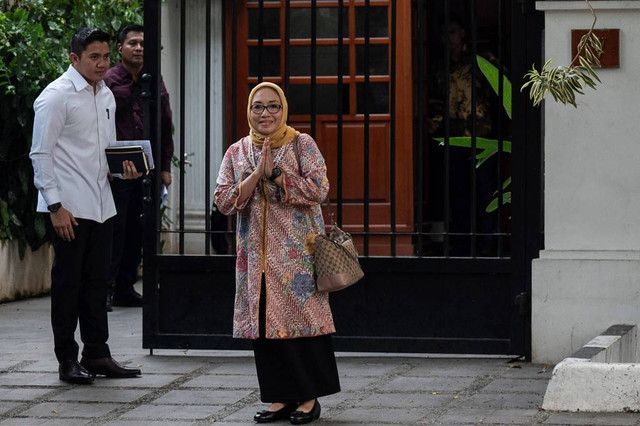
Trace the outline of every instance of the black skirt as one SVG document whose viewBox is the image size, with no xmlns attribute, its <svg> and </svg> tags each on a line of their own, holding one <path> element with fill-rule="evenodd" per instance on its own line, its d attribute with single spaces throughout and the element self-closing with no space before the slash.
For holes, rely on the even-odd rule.
<svg viewBox="0 0 640 426">
<path fill-rule="evenodd" d="M 331 335 L 326 335 L 288 339 L 265 339 L 265 286 L 263 277 L 260 304 L 260 337 L 253 341 L 253 346 L 262 402 L 268 403 L 279 402 L 301 402 L 336 393 L 340 391 L 340 386 L 336 362 L 331 339 Z"/>
</svg>

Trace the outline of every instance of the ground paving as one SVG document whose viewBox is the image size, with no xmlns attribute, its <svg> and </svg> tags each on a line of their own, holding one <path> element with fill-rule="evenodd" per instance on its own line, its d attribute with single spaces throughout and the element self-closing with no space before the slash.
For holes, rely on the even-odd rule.
<svg viewBox="0 0 640 426">
<path fill-rule="evenodd" d="M 253 413 L 266 407 L 260 401 L 253 359 L 249 351 L 202 351 L 156 350 L 153 355 L 141 347 L 141 308 L 116 308 L 109 316 L 112 352 L 117 361 L 142 368 L 143 376 L 133 379 L 113 379 L 99 378 L 91 385 L 70 385 L 58 379 L 49 320 L 49 297 L 44 297 L 0 305 L 0 425 L 56 426 L 95 425 L 122 426 L 154 426 L 158 425 L 195 426 L 216 424 L 230 426 L 253 425 Z M 343 391 L 338 394 L 321 398 L 322 418 L 313 424 L 350 425 L 456 425 L 489 424 L 556 425 L 640 425 L 640 413 L 604 414 L 547 412 L 540 409 L 545 389 L 550 378 L 552 366 L 532 364 L 507 358 L 492 358 L 338 353 L 338 364 Z M 284 421 L 274 424 L 290 424 Z"/>
</svg>

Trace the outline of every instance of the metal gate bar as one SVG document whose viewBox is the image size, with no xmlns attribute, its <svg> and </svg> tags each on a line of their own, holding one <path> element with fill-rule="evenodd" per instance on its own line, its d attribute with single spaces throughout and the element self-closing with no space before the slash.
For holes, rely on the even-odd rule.
<svg viewBox="0 0 640 426">
<path fill-rule="evenodd" d="M 185 98 L 186 84 L 185 74 L 186 70 L 186 0 L 181 0 L 180 13 L 180 95 L 179 106 L 180 122 L 179 129 L 180 147 L 179 156 L 180 168 L 179 189 L 179 231 L 184 231 L 185 227 L 185 170 L 186 153 L 185 140 L 185 118 L 186 102 Z M 184 255 L 185 236 L 184 232 L 179 232 L 179 253 Z"/>
<path fill-rule="evenodd" d="M 362 158 L 364 162 L 363 231 L 356 233 L 366 242 L 361 262 L 367 274 L 363 283 L 332 297 L 334 315 L 341 326 L 335 340 L 338 350 L 405 351 L 465 353 L 527 353 L 527 323 L 519 318 L 515 298 L 531 288 L 527 269 L 540 241 L 540 193 L 534 194 L 540 182 L 539 148 L 539 113 L 528 108 L 521 95 L 514 94 L 514 139 L 520 142 L 513 152 L 519 166 L 514 168 L 513 233 L 524 241 L 509 253 L 502 247 L 511 235 L 499 219 L 497 232 L 485 233 L 476 225 L 468 232 L 454 232 L 449 221 L 449 200 L 459 194 L 451 193 L 450 171 L 450 119 L 448 108 L 444 109 L 444 156 L 443 193 L 448 199 L 443 205 L 445 226 L 443 232 L 422 229 L 424 176 L 421 163 L 426 143 L 424 83 L 418 79 L 416 150 L 420 157 L 416 166 L 416 220 L 412 232 L 398 232 L 396 225 L 396 64 L 397 0 L 387 4 L 391 15 L 388 29 L 390 56 L 388 105 L 389 123 L 390 217 L 389 232 L 372 231 L 369 215 L 375 207 L 369 185 L 369 162 L 376 134 L 369 131 L 376 118 L 369 106 L 377 77 L 370 72 L 373 59 L 371 18 L 383 2 L 337 0 L 329 6 L 338 8 L 338 34 L 336 83 L 337 97 L 337 187 L 338 223 L 343 223 L 344 137 L 344 89 L 350 84 L 364 92 L 359 101 L 365 100 L 358 113 L 364 136 Z M 230 338 L 235 256 L 187 256 L 158 254 L 158 235 L 162 233 L 151 203 L 147 203 L 145 211 L 144 348 L 238 348 L 247 343 Z M 315 120 L 320 117 L 318 90 L 322 84 L 316 65 L 319 9 L 329 3 L 310 0 L 308 4 L 286 0 L 278 3 L 261 0 L 240 2 L 227 0 L 230 43 L 231 89 L 247 83 L 238 79 L 239 19 L 245 18 L 247 5 L 259 14 L 257 29 L 258 65 L 250 81 L 276 80 L 291 94 L 290 44 L 291 40 L 291 9 L 311 6 L 310 112 L 312 136 L 316 136 Z M 515 6 L 511 11 L 514 17 L 511 21 L 526 44 L 526 53 L 504 66 L 503 9 L 506 2 L 498 1 L 499 100 L 504 90 L 502 79 L 505 68 L 518 73 L 539 54 L 539 42 L 527 37 L 527 31 L 539 35 L 539 23 Z M 267 9 L 279 8 L 285 17 L 284 34 L 279 42 L 285 52 L 284 73 L 275 78 L 263 71 L 268 58 L 263 54 L 272 41 L 265 34 Z M 181 93 L 180 105 L 181 169 L 179 230 L 181 255 L 185 252 L 184 239 L 186 233 L 205 233 L 208 255 L 211 237 L 222 232 L 233 235 L 234 231 L 212 231 L 209 220 L 210 197 L 205 201 L 206 223 L 201 230 L 184 230 L 184 168 L 185 98 Z M 160 4 L 150 3 L 145 6 L 145 20 L 148 24 L 146 70 L 153 76 L 152 87 L 159 88 Z M 364 19 L 358 42 L 360 49 L 358 81 L 346 80 L 343 74 L 345 43 L 351 47 L 355 41 L 343 31 L 344 12 L 353 13 L 357 6 L 359 19 Z M 499 240 L 498 253 L 512 258 L 451 259 L 451 237 L 465 236 L 473 242 L 470 257 L 475 256 L 479 237 L 486 235 Z M 420 77 L 424 72 L 426 11 L 436 3 L 417 0 L 418 44 L 413 51 L 421 59 L 416 64 Z M 504 217 L 501 185 L 506 171 L 502 164 L 504 139 L 503 118 L 498 113 L 498 214 Z M 236 142 L 239 106 L 237 91 L 232 89 L 226 98 L 232 107 L 227 110 L 232 125 L 226 128 L 225 141 Z M 180 87 L 184 94 L 186 0 L 181 0 Z M 422 242 L 435 235 L 444 238 L 443 257 L 430 257 L 422 251 Z M 389 237 L 391 256 L 369 257 L 369 247 L 375 236 Z M 416 243 L 414 257 L 397 256 L 397 238 L 412 236 Z M 207 4 L 207 44 L 206 72 L 209 79 L 211 72 L 211 4 Z M 391 330 L 382 321 L 388 317 L 408 326 L 401 330 Z M 156 110 L 151 116 L 151 139 L 159 142 Z M 443 1 L 444 18 L 448 27 L 452 8 L 449 1 Z M 206 123 L 207 169 L 209 174 L 210 123 Z M 477 212 L 484 207 L 475 195 L 469 193 L 472 208 Z M 476 23 L 472 22 L 471 47 L 477 52 Z M 447 75 L 451 73 L 449 49 L 443 50 Z M 474 129 L 471 151 L 479 150 Z M 479 183 L 472 162 L 473 189 Z M 211 94 L 206 93 L 207 121 Z M 157 181 L 150 194 L 160 195 Z M 460 309 L 462 300 L 474 301 Z M 480 76 L 475 70 L 472 87 Z M 449 87 L 445 84 L 446 98 L 450 98 Z M 447 327 L 439 327 L 438 321 L 445 321 Z M 212 192 L 207 182 L 207 198 Z M 207 80 L 207 91 L 211 89 L 211 81 Z"/>
</svg>

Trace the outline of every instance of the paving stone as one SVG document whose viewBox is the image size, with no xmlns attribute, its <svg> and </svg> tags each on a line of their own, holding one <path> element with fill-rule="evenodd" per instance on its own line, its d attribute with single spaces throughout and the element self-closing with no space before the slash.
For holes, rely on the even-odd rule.
<svg viewBox="0 0 640 426">
<path fill-rule="evenodd" d="M 377 379 L 370 378 L 366 377 L 342 377 L 340 380 L 341 391 L 346 391 L 354 391 L 352 392 L 358 391 L 367 386 L 377 381 Z"/>
<path fill-rule="evenodd" d="M 359 396 L 353 393 L 343 391 L 338 393 L 331 395 L 321 397 L 319 400 L 323 409 L 335 406 L 341 404 L 345 403 L 348 399 Z"/>
<path fill-rule="evenodd" d="M 420 409 L 375 408 L 352 408 L 344 411 L 340 413 L 332 414 L 329 423 L 338 422 L 345 422 L 343 423 L 355 422 L 368 424 L 375 423 L 379 423 L 398 424 L 405 425 L 416 422 L 428 414 L 426 410 Z"/>
<path fill-rule="evenodd" d="M 143 375 L 133 378 L 115 378 L 97 377 L 92 386 L 101 387 L 111 387 L 134 388 L 157 388 L 165 386 L 178 379 L 182 376 L 178 375 L 155 374 L 141 374 Z"/>
<path fill-rule="evenodd" d="M 544 394 L 547 388 L 548 380 L 540 379 L 523 379 L 499 378 L 494 380 L 482 389 L 485 392 L 511 392 L 515 393 L 522 392 Z"/>
<path fill-rule="evenodd" d="M 0 426 L 81 426 L 89 424 L 92 420 L 82 419 L 68 419 L 70 418 L 63 419 L 41 418 L 31 418 L 15 417 L 0 422 Z"/>
<path fill-rule="evenodd" d="M 202 375 L 188 381 L 182 385 L 182 387 L 207 388 L 251 388 L 253 389 L 258 388 L 257 376 L 231 375 L 220 376 L 208 374 L 206 375 Z"/>
<path fill-rule="evenodd" d="M 67 386 L 67 383 L 59 380 L 58 373 L 36 373 L 12 372 L 0 376 L 0 384 L 4 386 Z"/>
<path fill-rule="evenodd" d="M 111 421 L 104 424 L 106 426 L 164 426 L 168 425 L 175 426 L 193 426 L 193 421 L 178 421 L 174 420 L 160 421 L 156 421 L 142 420 L 144 421 L 136 420 L 114 420 L 116 421 Z"/>
<path fill-rule="evenodd" d="M 3 414 L 20 405 L 21 404 L 16 402 L 0 401 L 0 414 Z"/>
<path fill-rule="evenodd" d="M 121 419 L 148 419 L 152 420 L 175 419 L 182 420 L 186 419 L 195 420 L 201 420 L 209 418 L 225 407 L 214 405 L 181 405 L 178 410 L 175 405 L 143 405 L 121 415 Z"/>
<path fill-rule="evenodd" d="M 81 387 L 75 388 L 57 395 L 50 400 L 55 401 L 71 401 L 94 402 L 113 402 L 126 403 L 134 401 L 151 392 L 150 390 L 126 389 L 100 388 L 91 386 L 89 387 Z"/>
<path fill-rule="evenodd" d="M 405 377 L 401 376 L 395 378 L 385 385 L 381 386 L 381 390 L 386 391 L 401 391 L 434 392 L 459 392 L 470 386 L 475 379 L 470 377 Z"/>
<path fill-rule="evenodd" d="M 252 393 L 252 391 L 232 390 L 209 390 L 205 391 L 195 390 L 172 390 L 158 399 L 154 400 L 154 404 L 189 404 L 202 405 L 213 404 L 218 405 L 233 404 Z"/>
<path fill-rule="evenodd" d="M 388 373 L 395 368 L 395 364 L 384 363 L 366 362 L 359 363 L 347 362 L 343 360 L 339 360 L 337 361 L 339 375 L 342 377 L 378 377 Z"/>
<path fill-rule="evenodd" d="M 459 377 L 474 377 L 496 373 L 504 366 L 504 360 L 465 360 L 430 360 L 431 362 L 413 367 L 406 375 L 417 376 L 436 376 Z"/>
<path fill-rule="evenodd" d="M 258 403 L 251 404 L 244 407 L 222 418 L 220 422 L 225 422 L 229 421 L 234 422 L 249 422 L 255 425 L 255 422 L 253 422 L 253 418 L 256 413 L 267 408 L 269 404 L 262 403 L 258 402 Z"/>
<path fill-rule="evenodd" d="M 21 413 L 19 413 L 23 416 L 50 417 L 56 417 L 60 418 L 67 417 L 72 417 L 93 418 L 100 417 L 117 408 L 118 404 L 108 403 L 104 404 L 88 403 L 47 402 L 39 404 Z"/>
<path fill-rule="evenodd" d="M 4 371 L 14 367 L 18 365 L 21 361 L 10 359 L 1 359 L 0 357 L 0 371 Z"/>
<path fill-rule="evenodd" d="M 234 375 L 249 375 L 256 376 L 256 369 L 254 359 L 249 360 L 239 360 L 227 361 L 213 364 L 211 370 L 207 373 L 211 374 Z"/>
<path fill-rule="evenodd" d="M 0 388 L 0 401 L 29 401 L 47 394 L 51 392 L 56 389 L 40 388 L 5 388 L 7 389 Z"/>
<path fill-rule="evenodd" d="M 35 360 L 24 365 L 15 371 L 43 372 L 46 372 L 56 374 L 58 370 L 58 363 L 56 359 L 52 355 L 51 359 L 41 360 Z"/>
<path fill-rule="evenodd" d="M 507 378 L 523 378 L 550 379 L 553 371 L 553 365 L 518 363 L 513 364 L 507 364 L 502 368 L 501 368 L 496 372 L 501 376 Z"/>
<path fill-rule="evenodd" d="M 539 411 L 535 409 L 522 410 L 524 409 L 497 409 L 486 416 L 483 423 L 512 424 L 532 424 L 534 417 Z"/>
<path fill-rule="evenodd" d="M 129 366 L 140 368 L 143 374 L 147 373 L 170 374 L 185 374 L 190 373 L 208 364 L 207 362 L 197 358 L 189 359 L 185 357 L 180 357 L 152 356 L 149 355 L 145 356 L 131 358 L 127 360 Z"/>
<path fill-rule="evenodd" d="M 484 422 L 484 420 L 488 413 L 486 409 L 475 408 L 473 409 L 456 409 L 452 412 L 445 413 L 436 420 L 435 424 L 476 424 L 480 422 Z"/>
<path fill-rule="evenodd" d="M 254 426 L 253 415 L 269 405 L 258 401 L 259 393 L 252 351 L 157 350 L 152 357 L 141 345 L 142 312 L 139 308 L 117 309 L 109 317 L 111 336 L 109 343 L 118 361 L 143 368 L 143 376 L 135 379 L 108 379 L 100 376 L 91 386 L 72 385 L 59 381 L 50 328 L 50 298 L 43 298 L 0 305 L 0 373 L 0 407 L 10 410 L 0 414 L 0 426 L 60 426 L 99 425 L 122 426 L 201 426 L 213 423 L 228 426 Z M 476 358 L 455 359 L 420 356 L 365 356 L 340 353 L 336 355 L 343 392 L 320 398 L 323 416 L 312 425 L 358 426 L 429 424 L 463 425 L 494 422 L 534 424 L 548 415 L 537 417 L 536 401 L 540 403 L 552 368 L 540 373 L 546 366 L 518 363 L 521 368 L 511 368 L 506 359 Z M 549 413 L 547 424 L 640 424 L 640 414 L 598 415 L 593 414 Z M 489 383 L 478 392 L 470 387 L 478 383 Z M 460 390 L 474 390 L 470 398 Z M 29 409 L 18 413 L 15 407 Z M 244 399 L 249 402 L 243 405 L 238 402 Z M 155 400 L 148 396 L 158 394 Z"/>
<path fill-rule="evenodd" d="M 520 394 L 505 393 L 501 394 L 495 393 L 479 393 L 461 401 L 461 405 L 470 408 L 480 408 L 484 407 L 495 408 L 537 408 L 541 406 L 543 401 L 543 396 L 539 394 L 522 393 Z"/>
<path fill-rule="evenodd" d="M 193 426 L 193 421 L 178 421 L 174 420 L 160 421 L 156 421 L 142 420 L 144 421 L 136 420 L 116 420 L 105 423 L 104 425 L 109 426 L 164 426 L 168 425 L 175 426 Z"/>
<path fill-rule="evenodd" d="M 248 421 L 234 421 L 228 422 L 226 421 L 214 423 L 214 425 L 233 426 L 256 426 L 256 423 L 252 420 Z M 322 422 L 317 420 L 316 424 L 322 424 Z"/>
<path fill-rule="evenodd" d="M 440 394 L 436 395 L 428 394 L 416 394 L 394 393 L 376 393 L 355 404 L 358 407 L 414 408 L 431 408 L 440 406 L 451 401 L 453 397 L 451 394 Z"/>
<path fill-rule="evenodd" d="M 625 425 L 636 425 L 640 419 L 640 414 L 634 413 L 552 413 L 543 424 L 556 425 L 606 425 L 610 426 Z"/>
</svg>

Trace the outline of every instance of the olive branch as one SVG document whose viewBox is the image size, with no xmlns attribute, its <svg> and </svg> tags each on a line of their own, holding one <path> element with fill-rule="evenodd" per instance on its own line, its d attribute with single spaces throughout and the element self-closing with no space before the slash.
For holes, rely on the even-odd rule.
<svg viewBox="0 0 640 426">
<path fill-rule="evenodd" d="M 548 68 L 554 59 L 547 60 L 539 72 L 533 64 L 531 69 L 524 77 L 529 80 L 521 88 L 521 92 L 529 86 L 529 96 L 535 106 L 539 105 L 546 95 L 550 93 L 556 102 L 567 103 L 577 107 L 575 99 L 577 94 L 584 94 L 584 88 L 588 86 L 596 91 L 596 81 L 601 82 L 593 67 L 600 67 L 600 57 L 603 52 L 602 43 L 594 33 L 597 17 L 595 12 L 589 1 L 585 0 L 593 17 L 593 21 L 590 29 L 580 40 L 577 53 L 569 66 L 560 66 Z M 578 66 L 574 65 L 579 62 Z"/>
</svg>

